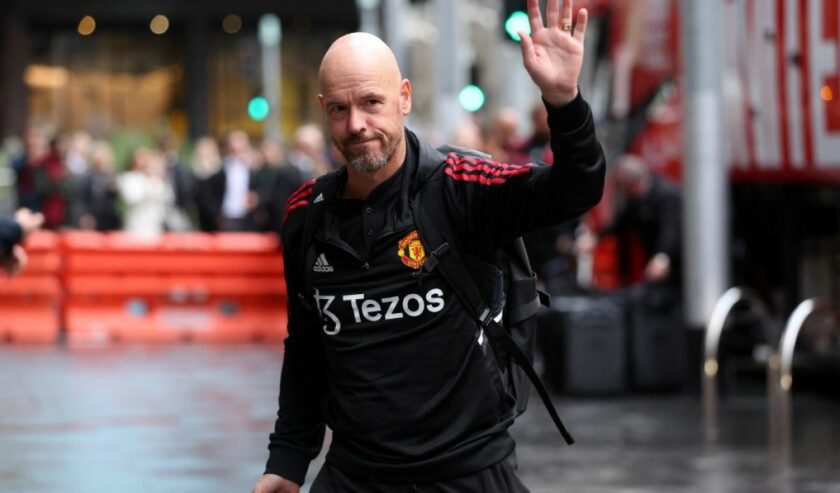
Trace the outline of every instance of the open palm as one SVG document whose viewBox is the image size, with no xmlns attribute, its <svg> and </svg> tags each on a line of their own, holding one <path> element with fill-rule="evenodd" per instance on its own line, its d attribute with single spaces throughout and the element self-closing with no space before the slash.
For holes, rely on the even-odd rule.
<svg viewBox="0 0 840 493">
<path fill-rule="evenodd" d="M 560 107 L 572 100 L 577 94 L 578 81 L 583 63 L 584 39 L 588 15 L 587 9 L 581 9 L 577 16 L 577 21 L 572 31 L 572 0 L 562 0 L 563 5 L 561 10 L 561 0 L 548 0 L 545 26 L 539 8 L 539 0 L 528 0 L 528 13 L 530 22 L 531 34 L 520 32 L 524 66 L 547 102 Z"/>
</svg>

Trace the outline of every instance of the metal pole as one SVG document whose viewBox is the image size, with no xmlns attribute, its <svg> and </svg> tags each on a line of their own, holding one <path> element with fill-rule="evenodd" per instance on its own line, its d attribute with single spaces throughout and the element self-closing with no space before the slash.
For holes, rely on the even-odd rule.
<svg viewBox="0 0 840 493">
<path fill-rule="evenodd" d="M 462 26 L 460 21 L 459 2 L 447 0 L 434 0 L 434 13 L 437 20 L 438 35 L 435 50 L 435 72 L 436 90 L 434 100 L 435 129 L 434 134 L 441 142 L 450 139 L 456 126 L 466 118 L 466 112 L 461 107 L 458 101 L 458 93 L 464 85 L 467 78 L 467 70 L 463 63 L 461 34 Z"/>
<path fill-rule="evenodd" d="M 690 327 L 703 327 L 709 320 L 716 302 L 726 289 L 729 280 L 728 263 L 728 204 L 727 161 L 723 151 L 726 147 L 724 142 L 721 81 L 722 65 L 719 26 L 719 16 L 722 9 L 721 0 L 682 0 L 681 5 L 685 76 L 685 123 L 684 218 L 684 253 L 686 320 Z"/>
<path fill-rule="evenodd" d="M 184 63 L 188 90 L 187 95 L 187 109 L 189 125 L 189 137 L 194 140 L 209 134 L 210 128 L 210 119 L 209 108 L 210 98 L 208 73 L 210 45 L 207 26 L 210 22 L 205 18 L 197 15 L 187 20 L 187 55 Z"/>
<path fill-rule="evenodd" d="M 384 23 L 385 42 L 392 50 L 401 69 L 406 66 L 404 50 L 405 24 L 404 20 L 407 13 L 406 4 L 407 0 L 384 0 Z"/>
<path fill-rule="evenodd" d="M 381 31 L 379 13 L 380 0 L 356 0 L 356 4 L 360 15 L 360 25 L 359 30 L 376 36 L 380 36 Z"/>
<path fill-rule="evenodd" d="M 280 119 L 281 115 L 280 108 L 281 86 L 281 52 L 280 48 L 282 37 L 282 31 L 279 18 L 274 14 L 268 13 L 260 17 L 258 28 L 258 35 L 261 46 L 262 68 L 262 79 L 263 95 L 268 103 L 269 111 L 265 121 L 264 132 L 265 138 L 276 141 L 280 140 Z"/>
</svg>

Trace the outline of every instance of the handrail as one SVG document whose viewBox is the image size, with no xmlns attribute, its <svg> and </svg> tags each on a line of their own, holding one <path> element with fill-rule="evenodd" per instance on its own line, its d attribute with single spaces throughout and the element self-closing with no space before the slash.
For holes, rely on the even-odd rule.
<svg viewBox="0 0 840 493">
<path fill-rule="evenodd" d="M 737 305 L 746 303 L 752 312 L 765 324 L 769 321 L 769 315 L 763 302 L 750 290 L 738 287 L 733 287 L 726 291 L 716 303 L 705 332 L 703 370 L 703 395 L 704 425 L 705 436 L 708 442 L 716 441 L 718 432 L 717 423 L 717 377 L 720 368 L 718 355 L 720 340 L 730 314 Z"/>
<path fill-rule="evenodd" d="M 775 375 L 774 386 L 775 399 L 771 404 L 771 416 L 776 418 L 770 422 L 774 425 L 771 430 L 771 442 L 779 446 L 782 460 L 787 464 L 790 460 L 790 456 L 792 441 L 792 417 L 791 392 L 793 381 L 793 360 L 795 347 L 799 336 L 806 322 L 814 315 L 824 315 L 829 317 L 836 329 L 838 320 L 830 305 L 824 300 L 817 298 L 811 298 L 800 303 L 793 311 L 788 319 L 780 341 L 777 353 L 771 362 L 776 367 L 768 367 L 769 374 Z"/>
<path fill-rule="evenodd" d="M 781 389 L 786 392 L 791 390 L 792 385 L 792 377 L 794 349 L 800 332 L 806 321 L 813 315 L 825 314 L 829 316 L 833 319 L 835 318 L 830 305 L 824 300 L 817 298 L 813 298 L 804 301 L 798 305 L 789 318 L 786 324 L 779 348 L 780 362 L 780 376 L 779 385 Z"/>
</svg>

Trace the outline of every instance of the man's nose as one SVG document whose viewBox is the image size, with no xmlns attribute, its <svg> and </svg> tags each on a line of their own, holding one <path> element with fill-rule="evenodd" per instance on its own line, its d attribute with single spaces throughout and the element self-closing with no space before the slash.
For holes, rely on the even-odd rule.
<svg viewBox="0 0 840 493">
<path fill-rule="evenodd" d="M 360 111 L 352 107 L 349 112 L 348 122 L 347 123 L 348 127 L 348 131 L 353 134 L 357 134 L 362 133 L 366 130 L 366 125 L 364 116 L 363 112 Z"/>
</svg>

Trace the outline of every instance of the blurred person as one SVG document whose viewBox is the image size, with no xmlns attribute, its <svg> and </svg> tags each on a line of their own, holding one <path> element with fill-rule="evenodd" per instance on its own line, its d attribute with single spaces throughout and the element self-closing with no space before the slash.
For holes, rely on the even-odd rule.
<svg viewBox="0 0 840 493">
<path fill-rule="evenodd" d="M 221 168 L 221 155 L 215 138 L 208 136 L 204 136 L 197 139 L 194 146 L 192 164 L 191 168 L 196 179 L 200 181 L 209 177 L 218 172 Z"/>
<path fill-rule="evenodd" d="M 452 239 L 474 258 L 494 258 L 498 248 L 524 231 L 584 212 L 600 200 L 606 160 L 595 136 L 590 109 L 577 90 L 582 61 L 587 12 L 581 9 L 573 32 L 571 2 L 549 1 L 544 28 L 537 0 L 528 0 L 532 35 L 521 32 L 524 65 L 549 107 L 552 146 L 559 151 L 556 166 L 509 167 L 496 162 L 440 153 L 403 126 L 411 107 L 411 83 L 401 77 L 393 52 L 378 38 L 361 32 L 343 36 L 333 43 L 323 57 L 319 72 L 320 100 L 333 141 L 348 165 L 296 191 L 285 211 L 284 242 L 289 319 L 275 429 L 270 438 L 268 463 L 253 493 L 298 493 L 311 460 L 320 452 L 327 424 L 334 431 L 325 463 L 310 488 L 314 493 L 353 492 L 449 491 L 463 493 L 525 492 L 513 462 L 515 443 L 508 432 L 514 413 L 500 371 L 478 322 L 436 270 L 419 239 L 408 247 L 419 232 L 410 205 L 421 187 L 440 194 L 444 213 L 453 215 Z M 496 276 L 487 287 L 492 293 L 502 288 Z M 415 273 L 428 266 L 422 285 Z M 307 222 L 307 216 L 319 213 L 320 223 Z M 504 308 L 496 303 L 490 317 Z"/>
<path fill-rule="evenodd" d="M 178 147 L 174 136 L 169 132 L 165 132 L 158 138 L 158 149 L 164 159 L 167 182 L 171 190 L 170 201 L 168 205 L 165 226 L 168 231 L 182 232 L 193 229 L 190 217 L 195 206 L 196 189 L 197 185 L 193 174 L 181 162 L 178 152 Z"/>
<path fill-rule="evenodd" d="M 306 180 L 318 177 L 332 170 L 331 164 L 328 158 L 328 153 L 323 133 L 320 127 L 312 123 L 300 126 L 295 132 L 292 149 L 289 153 L 288 162 L 299 171 L 301 176 Z"/>
<path fill-rule="evenodd" d="M 134 234 L 149 236 L 157 236 L 165 230 L 165 223 L 171 191 L 167 184 L 165 160 L 161 154 L 144 147 L 139 147 L 132 153 L 130 169 L 118 176 L 118 188 L 120 196 L 125 205 L 124 220 L 124 231 Z"/>
<path fill-rule="evenodd" d="M 12 161 L 12 168 L 16 177 L 16 191 L 18 203 L 18 207 L 25 208 L 35 211 L 41 211 L 41 196 L 36 188 L 36 176 L 50 153 L 49 142 L 44 132 L 36 127 L 29 127 L 23 135 L 23 153 Z"/>
<path fill-rule="evenodd" d="M 87 230 L 112 231 L 121 229 L 122 224 L 118 209 L 119 193 L 117 183 L 117 176 L 115 168 L 113 151 L 109 143 L 105 141 L 92 142 L 90 156 L 90 167 L 80 180 L 80 187 L 78 193 L 80 208 L 79 228 Z"/>
<path fill-rule="evenodd" d="M 205 231 L 247 231 L 253 229 L 250 213 L 255 205 L 250 189 L 251 169 L 254 156 L 250 140 L 244 131 L 231 131 L 226 138 L 226 150 L 222 160 L 222 168 L 214 174 L 202 182 L 198 205 L 204 220 Z"/>
<path fill-rule="evenodd" d="M 255 173 L 253 190 L 258 193 L 258 209 L 254 211 L 265 218 L 265 222 L 260 222 L 259 231 L 270 231 L 280 235 L 282 228 L 282 219 L 284 215 L 286 203 L 293 192 L 303 184 L 304 180 L 299 170 L 285 159 L 282 147 L 279 142 L 269 139 L 264 139 L 260 145 L 261 159 L 264 164 L 263 169 Z"/>
<path fill-rule="evenodd" d="M 207 232 L 216 231 L 218 227 L 215 194 L 220 192 L 214 189 L 217 181 L 212 178 L 221 170 L 222 160 L 218 145 L 215 138 L 208 136 L 203 136 L 196 141 L 193 152 L 192 170 L 196 180 L 196 186 L 194 199 L 197 207 L 198 222 L 199 230 Z"/>
<path fill-rule="evenodd" d="M 74 176 L 83 176 L 88 170 L 91 156 L 93 141 L 91 137 L 87 132 L 81 131 L 77 131 L 66 137 L 66 147 L 65 156 L 66 166 L 69 173 Z"/>
<path fill-rule="evenodd" d="M 70 224 L 71 214 L 71 205 L 74 201 L 75 185 L 66 167 L 64 156 L 64 140 L 57 136 L 50 141 L 48 153 L 38 166 L 33 169 L 35 191 L 40 203 L 40 210 L 44 215 L 44 222 L 43 227 L 54 230 L 66 225 Z"/>
<path fill-rule="evenodd" d="M 617 235 L 620 247 L 620 266 L 624 284 L 629 285 L 641 281 L 668 286 L 675 296 L 681 291 L 681 191 L 678 187 L 653 174 L 638 155 L 626 154 L 618 157 L 613 174 L 613 183 L 623 204 L 619 206 L 611 223 L 599 231 L 594 233 L 584 229 L 578 241 L 578 250 L 585 252 L 591 251 L 597 242 L 597 236 Z M 641 268 L 633 265 L 633 250 L 640 247 L 643 260 Z"/>
<path fill-rule="evenodd" d="M 507 107 L 500 110 L 493 118 L 490 123 L 489 129 L 485 133 L 483 151 L 493 157 L 495 161 L 511 163 L 510 154 L 516 145 L 516 139 L 519 126 L 519 116 L 514 108 Z"/>
<path fill-rule="evenodd" d="M 23 208 L 16 211 L 13 219 L 0 220 L 0 268 L 9 276 L 15 275 L 25 267 L 27 262 L 26 251 L 21 245 L 31 233 L 40 228 L 44 221 L 43 214 L 30 211 L 29 209 Z"/>
<path fill-rule="evenodd" d="M 550 144 L 550 135 L 548 126 L 546 122 L 546 110 L 542 102 L 536 102 L 530 112 L 530 119 L 532 126 L 532 130 L 530 134 L 520 141 L 511 143 L 508 152 L 508 156 L 511 163 L 520 164 L 531 162 L 540 162 L 550 164 L 554 161 Z"/>
<path fill-rule="evenodd" d="M 481 131 L 478 125 L 470 119 L 464 121 L 455 128 L 450 139 L 451 145 L 466 149 L 484 149 L 484 143 Z"/>
</svg>

